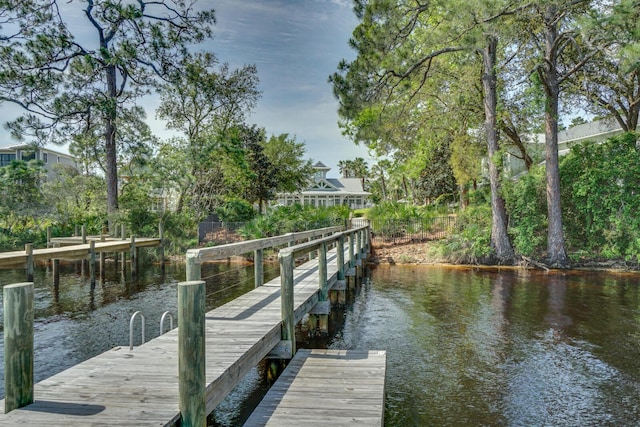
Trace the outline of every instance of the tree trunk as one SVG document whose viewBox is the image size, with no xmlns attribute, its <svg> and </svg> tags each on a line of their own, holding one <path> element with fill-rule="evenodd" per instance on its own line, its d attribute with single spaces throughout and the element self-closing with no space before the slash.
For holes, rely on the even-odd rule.
<svg viewBox="0 0 640 427">
<path fill-rule="evenodd" d="M 110 231 L 112 228 L 113 216 L 118 212 L 118 187 L 117 164 L 116 133 L 116 118 L 117 98 L 116 75 L 116 67 L 110 64 L 106 69 L 106 75 L 108 95 L 108 104 L 105 108 L 104 114 L 105 126 L 105 160 L 106 170 L 105 170 L 107 185 L 107 211 Z"/>
<path fill-rule="evenodd" d="M 565 245 L 562 222 L 558 145 L 558 107 L 560 90 L 557 67 L 557 59 L 555 46 L 558 36 L 556 14 L 556 6 L 550 5 L 547 10 L 545 18 L 546 33 L 545 38 L 545 65 L 541 71 L 544 85 L 546 98 L 545 119 L 545 147 L 546 167 L 548 226 L 547 254 L 548 262 L 552 267 L 566 268 L 569 264 L 565 249 Z"/>
<path fill-rule="evenodd" d="M 488 152 L 489 175 L 491 194 L 492 218 L 491 245 L 492 253 L 500 264 L 513 263 L 514 253 L 507 231 L 507 219 L 505 202 L 501 195 L 501 174 L 495 162 L 495 156 L 500 156 L 498 138 L 496 113 L 497 109 L 496 74 L 496 61 L 497 37 L 489 35 L 486 40 L 487 44 L 485 48 L 481 50 L 484 68 L 482 77 L 485 115 L 485 123 Z"/>
</svg>

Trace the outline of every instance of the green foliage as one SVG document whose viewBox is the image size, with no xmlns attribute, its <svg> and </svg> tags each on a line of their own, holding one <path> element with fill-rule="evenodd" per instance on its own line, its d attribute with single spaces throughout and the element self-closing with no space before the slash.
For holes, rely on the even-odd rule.
<svg viewBox="0 0 640 427">
<path fill-rule="evenodd" d="M 247 239 L 254 239 L 275 236 L 291 232 L 328 227 L 338 225 L 343 225 L 348 218 L 350 210 L 345 206 L 323 207 L 304 206 L 297 204 L 289 206 L 282 206 L 270 209 L 266 214 L 257 217 L 238 230 L 241 236 Z"/>
<path fill-rule="evenodd" d="M 491 251 L 490 245 L 491 239 L 491 206 L 485 204 L 478 206 L 471 206 L 459 213 L 457 217 L 455 229 L 453 233 L 443 242 L 439 246 L 439 254 L 453 262 L 474 264 L 481 262 L 489 256 Z"/>
<path fill-rule="evenodd" d="M 222 222 L 244 222 L 252 220 L 257 215 L 251 204 L 245 200 L 236 198 L 229 198 L 216 208 L 216 212 Z"/>
<path fill-rule="evenodd" d="M 547 236 L 546 203 L 545 191 L 546 185 L 544 167 L 536 167 L 531 169 L 529 173 L 523 176 L 516 181 L 507 181 L 503 183 L 503 194 L 509 216 L 509 230 L 515 250 L 521 254 L 529 256 L 541 253 L 545 249 Z"/>
<path fill-rule="evenodd" d="M 561 171 L 562 196 L 567 234 L 567 242 L 570 247 L 585 249 L 607 258 L 621 258 L 640 260 L 640 219 L 637 214 L 640 210 L 640 199 L 637 195 L 637 190 L 640 186 L 640 157 L 636 143 L 636 135 L 628 133 L 611 139 L 602 144 L 586 143 L 572 147 L 571 152 L 562 160 Z"/>
</svg>

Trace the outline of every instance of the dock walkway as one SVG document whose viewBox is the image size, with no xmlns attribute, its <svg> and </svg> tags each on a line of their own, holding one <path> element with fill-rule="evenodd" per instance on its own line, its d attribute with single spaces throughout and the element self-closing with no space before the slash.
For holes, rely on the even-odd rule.
<svg viewBox="0 0 640 427">
<path fill-rule="evenodd" d="M 71 244 L 68 246 L 55 247 L 49 248 L 33 249 L 32 256 L 34 260 L 61 259 L 74 259 L 86 257 L 90 255 L 91 247 L 90 243 L 81 244 L 76 244 L 77 238 L 67 238 L 64 244 Z M 131 242 L 128 240 L 115 240 L 111 239 L 104 241 L 96 241 L 94 244 L 96 253 L 107 252 L 117 252 L 126 251 L 131 248 Z M 24 250 L 22 251 L 0 252 L 0 267 L 10 267 L 26 263 L 29 258 L 29 254 Z M 135 240 L 135 247 L 152 247 L 161 245 L 161 239 L 157 238 L 139 238 Z"/>
<path fill-rule="evenodd" d="M 353 424 L 371 426 L 382 426 L 384 421 L 384 404 L 386 357 L 386 351 L 350 350 L 315 350 L 300 349 L 244 425 L 246 427 L 272 426 L 276 427 L 319 426 L 349 426 Z"/>
<path fill-rule="evenodd" d="M 31 426 L 96 426 L 119 425 L 152 426 L 174 425 L 180 418 L 178 380 L 178 330 L 175 329 L 131 350 L 124 347 L 117 347 L 38 383 L 34 387 L 34 403 L 4 415 L 4 402 L 0 402 L 0 426 L 26 425 Z M 279 277 L 238 298 L 206 313 L 206 411 L 210 413 L 253 367 L 281 341 L 281 325 L 280 278 Z M 318 302 L 318 260 L 313 259 L 294 269 L 294 316 L 297 324 Z M 330 288 L 336 282 L 337 274 L 336 249 L 327 253 L 328 265 L 327 276 Z"/>
</svg>

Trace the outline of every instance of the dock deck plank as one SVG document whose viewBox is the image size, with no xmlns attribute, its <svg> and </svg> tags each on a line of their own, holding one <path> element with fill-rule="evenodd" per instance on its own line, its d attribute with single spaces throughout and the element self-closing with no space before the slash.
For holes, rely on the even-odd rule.
<svg viewBox="0 0 640 427">
<path fill-rule="evenodd" d="M 0 401 L 0 426 L 26 425 L 33 426 L 63 425 L 68 426 L 103 426 L 117 424 L 144 426 L 173 425 L 179 418 L 178 369 L 178 341 L 177 328 L 131 350 L 124 347 L 117 347 L 37 383 L 34 388 L 34 403 L 4 415 L 4 401 Z M 280 277 L 206 313 L 206 390 L 207 412 L 212 411 L 243 377 L 279 343 L 281 330 L 280 307 Z M 312 260 L 294 269 L 294 309 L 297 322 L 318 300 L 317 260 Z M 328 254 L 330 284 L 336 281 L 336 255 L 334 250 Z"/>
<path fill-rule="evenodd" d="M 386 351 L 348 350 L 304 350 L 300 349 L 296 354 L 283 373 L 267 393 L 259 405 L 247 421 L 244 427 L 283 426 L 295 425 L 316 426 L 347 426 L 353 424 L 373 426 L 384 425 L 384 403 L 386 360 Z"/>
</svg>

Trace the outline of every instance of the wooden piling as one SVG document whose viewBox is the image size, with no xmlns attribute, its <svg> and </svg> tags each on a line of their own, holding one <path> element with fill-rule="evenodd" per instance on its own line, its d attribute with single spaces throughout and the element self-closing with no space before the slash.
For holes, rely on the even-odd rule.
<svg viewBox="0 0 640 427">
<path fill-rule="evenodd" d="M 130 253 L 131 265 L 131 272 L 132 276 L 137 276 L 138 270 L 138 264 L 137 266 L 138 260 L 137 251 L 135 243 L 135 235 L 131 235 Z"/>
<path fill-rule="evenodd" d="M 263 258 L 263 249 L 258 249 L 254 251 L 254 282 L 256 288 L 260 286 L 264 283 Z"/>
<path fill-rule="evenodd" d="M 34 292 L 33 282 L 8 285 L 3 287 L 4 333 L 4 362 L 5 384 L 5 413 L 32 403 L 34 398 L 33 386 L 34 358 L 34 306 L 33 302 Z"/>
<path fill-rule="evenodd" d="M 186 254 L 186 281 L 194 281 L 201 280 L 201 265 L 198 261 L 198 252 L 195 250 L 188 250 Z"/>
<path fill-rule="evenodd" d="M 57 289 L 59 285 L 60 281 L 60 276 L 59 259 L 53 259 L 53 266 L 52 270 L 54 281 L 54 287 Z"/>
<path fill-rule="evenodd" d="M 179 407 L 181 414 L 181 427 L 195 426 L 206 427 L 205 372 L 205 311 L 206 289 L 204 281 L 190 281 L 178 283 L 178 312 L 179 380 Z"/>
<path fill-rule="evenodd" d="M 349 248 L 347 249 L 349 250 L 348 255 L 349 256 L 348 260 L 349 264 L 349 268 L 351 268 L 355 267 L 354 245 L 354 237 L 353 233 L 349 233 L 348 238 L 348 244 Z"/>
<path fill-rule="evenodd" d="M 33 244 L 29 243 L 25 245 L 25 252 L 27 257 L 26 262 L 26 277 L 28 282 L 32 282 L 34 277 L 34 267 L 33 248 Z"/>
<path fill-rule="evenodd" d="M 103 284 L 105 280 L 105 271 L 106 257 L 106 253 L 103 251 L 100 252 L 99 263 L 99 272 L 100 280 Z M 101 242 L 105 242 L 105 235 L 104 232 L 101 236 Z"/>
<path fill-rule="evenodd" d="M 164 272 L 165 255 L 164 244 L 164 224 L 162 218 L 159 222 L 159 240 L 160 238 L 159 254 L 161 266 L 161 268 Z"/>
<path fill-rule="evenodd" d="M 338 239 L 337 244 L 337 259 L 338 267 L 337 280 L 345 280 L 345 272 L 344 249 L 344 236 L 345 235 L 341 234 Z"/>
<path fill-rule="evenodd" d="M 126 251 L 122 251 L 121 254 L 121 260 L 122 264 L 121 269 L 122 276 L 126 276 Z M 126 240 L 126 228 L 125 224 L 121 224 L 121 238 L 122 240 Z"/>
<path fill-rule="evenodd" d="M 89 267 L 90 283 L 92 287 L 95 286 L 96 280 L 96 259 L 95 246 L 95 242 L 94 240 L 90 240 L 89 245 Z"/>
<path fill-rule="evenodd" d="M 293 357 L 296 351 L 295 334 L 295 322 L 293 305 L 294 265 L 294 257 L 292 252 L 279 252 L 281 283 L 281 309 L 282 329 L 281 336 L 283 341 L 291 341 L 291 353 L 289 358 Z"/>
</svg>

